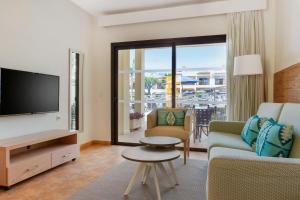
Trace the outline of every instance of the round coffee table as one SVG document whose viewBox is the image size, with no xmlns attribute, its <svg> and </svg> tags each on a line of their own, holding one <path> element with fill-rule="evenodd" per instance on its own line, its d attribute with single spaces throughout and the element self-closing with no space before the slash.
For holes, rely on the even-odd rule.
<svg viewBox="0 0 300 200">
<path fill-rule="evenodd" d="M 177 150 L 164 148 L 153 148 L 145 146 L 140 147 L 135 147 L 127 149 L 122 152 L 122 157 L 128 160 L 134 161 L 140 163 L 138 167 L 134 173 L 128 185 L 124 195 L 127 196 L 132 188 L 136 180 L 137 176 L 143 172 L 142 180 L 142 184 L 146 184 L 147 178 L 152 170 L 153 172 L 154 181 L 158 200 L 161 200 L 161 197 L 159 185 L 159 181 L 157 175 L 157 168 L 161 169 L 164 174 L 168 177 L 168 180 L 172 187 L 174 187 L 174 184 L 170 178 L 162 162 L 168 162 L 175 180 L 175 184 L 177 184 L 177 179 L 175 170 L 171 161 L 176 159 L 180 157 L 180 153 Z"/>
<path fill-rule="evenodd" d="M 179 139 L 174 137 L 160 136 L 151 136 L 153 137 L 148 137 L 142 138 L 139 140 L 141 144 L 152 146 L 163 147 L 174 147 L 176 145 L 181 143 L 182 141 Z"/>
</svg>

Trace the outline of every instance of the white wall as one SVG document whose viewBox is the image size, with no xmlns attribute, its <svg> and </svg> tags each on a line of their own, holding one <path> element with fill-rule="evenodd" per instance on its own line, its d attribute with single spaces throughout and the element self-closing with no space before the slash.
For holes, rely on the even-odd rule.
<svg viewBox="0 0 300 200">
<path fill-rule="evenodd" d="M 283 69 L 292 65 L 300 62 L 300 25 L 299 21 L 300 17 L 300 0 L 277 0 L 276 31 L 276 66 L 275 70 L 278 71 Z"/>
<path fill-rule="evenodd" d="M 85 62 L 84 77 L 89 77 L 91 73 L 92 58 L 91 54 L 92 38 L 93 29 L 95 25 L 92 17 L 71 3 L 67 0 L 28 0 L 24 1 L 20 0 L 1 0 L 0 5 L 0 66 L 9 68 L 58 75 L 60 76 L 60 113 L 0 117 L 0 138 L 12 137 L 49 129 L 62 128 L 66 129 L 68 126 L 68 49 L 71 48 L 79 50 L 85 53 Z M 92 130 L 92 116 L 91 107 L 93 104 L 91 94 L 92 84 L 90 78 L 85 78 L 84 83 L 85 102 L 84 113 L 85 117 L 84 132 L 80 136 L 80 142 L 89 141 Z M 57 115 L 62 119 L 56 120 Z"/>
</svg>

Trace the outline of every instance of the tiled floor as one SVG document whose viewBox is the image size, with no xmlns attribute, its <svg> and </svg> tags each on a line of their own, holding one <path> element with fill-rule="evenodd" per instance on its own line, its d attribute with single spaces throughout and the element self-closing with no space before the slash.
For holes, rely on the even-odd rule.
<svg viewBox="0 0 300 200">
<path fill-rule="evenodd" d="M 81 152 L 81 157 L 76 161 L 67 163 L 47 172 L 41 174 L 21 183 L 16 185 L 9 191 L 0 190 L 0 199 L 3 200 L 61 200 L 66 199 L 96 178 L 104 174 L 114 166 L 120 163 L 124 160 L 121 156 L 121 152 L 126 148 L 130 148 L 131 147 L 117 146 L 108 146 L 94 145 L 82 151 Z M 195 159 L 207 160 L 207 153 L 195 152 L 191 152 L 190 158 Z"/>
</svg>

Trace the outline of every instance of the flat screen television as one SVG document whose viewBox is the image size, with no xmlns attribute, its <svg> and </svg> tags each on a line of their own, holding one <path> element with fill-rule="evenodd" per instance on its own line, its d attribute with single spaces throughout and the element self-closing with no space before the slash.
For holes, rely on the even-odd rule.
<svg viewBox="0 0 300 200">
<path fill-rule="evenodd" d="M 36 113 L 55 112 L 59 112 L 59 76 L 49 75 L 37 73 L 8 69 L 4 68 L 0 68 L 0 110 L 0 115 L 7 115 L 30 114 Z"/>
</svg>

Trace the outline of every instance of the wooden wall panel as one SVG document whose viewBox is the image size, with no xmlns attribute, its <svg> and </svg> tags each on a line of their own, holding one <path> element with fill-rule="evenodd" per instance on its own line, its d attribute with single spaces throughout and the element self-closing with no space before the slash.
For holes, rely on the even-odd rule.
<svg viewBox="0 0 300 200">
<path fill-rule="evenodd" d="M 274 79 L 274 102 L 281 103 L 291 102 L 292 103 L 300 103 L 300 63 L 294 65 L 276 73 L 275 72 Z"/>
</svg>

